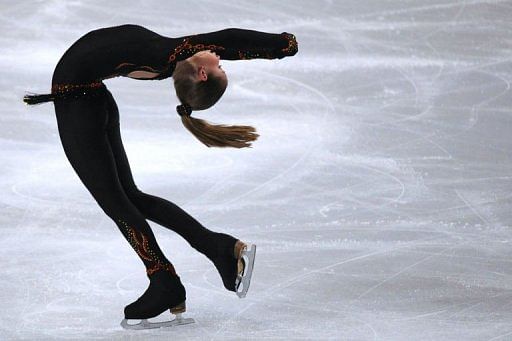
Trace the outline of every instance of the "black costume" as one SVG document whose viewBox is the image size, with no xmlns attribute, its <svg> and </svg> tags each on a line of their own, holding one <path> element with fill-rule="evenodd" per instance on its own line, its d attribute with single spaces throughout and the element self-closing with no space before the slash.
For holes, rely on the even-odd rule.
<svg viewBox="0 0 512 341">
<path fill-rule="evenodd" d="M 233 259 L 233 249 L 236 239 L 226 234 L 210 231 L 172 202 L 140 191 L 135 184 L 121 140 L 118 109 L 114 99 L 102 80 L 118 76 L 124 76 L 134 71 L 149 71 L 159 74 L 152 79 L 158 80 L 171 77 L 177 61 L 184 60 L 202 50 L 213 50 L 223 59 L 234 60 L 260 58 L 273 59 L 293 55 L 297 52 L 297 44 L 294 36 L 288 33 L 274 34 L 234 28 L 219 31 L 176 38 L 165 37 L 138 25 L 129 24 L 113 27 L 103 28 L 89 32 L 78 40 L 67 50 L 58 63 L 53 74 L 51 94 L 26 96 L 25 103 L 32 104 L 48 101 L 54 101 L 59 133 L 66 156 L 81 180 L 106 214 L 114 221 L 146 266 L 148 277 L 161 269 L 176 276 L 175 269 L 161 251 L 146 219 L 153 221 L 176 232 L 188 241 L 190 245 L 210 259 L 219 271 L 227 290 L 234 290 L 232 278 L 236 277 L 236 263 Z"/>
</svg>

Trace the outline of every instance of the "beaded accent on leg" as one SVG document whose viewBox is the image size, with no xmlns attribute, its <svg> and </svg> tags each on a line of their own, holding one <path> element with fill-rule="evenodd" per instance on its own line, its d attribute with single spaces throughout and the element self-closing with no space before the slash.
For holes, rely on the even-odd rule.
<svg viewBox="0 0 512 341">
<path fill-rule="evenodd" d="M 176 276 L 177 276 L 177 274 L 173 265 L 170 262 L 169 264 L 155 263 L 153 266 L 147 269 L 147 274 L 150 275 L 160 270 L 162 270 L 167 271 Z"/>
<path fill-rule="evenodd" d="M 150 263 L 146 270 L 147 274 L 150 275 L 157 271 L 162 270 L 168 271 L 175 275 L 177 275 L 173 265 L 170 263 L 162 261 L 159 257 L 149 246 L 149 241 L 146 235 L 130 226 L 124 221 L 120 219 L 117 220 L 122 224 L 127 236 L 128 241 L 130 244 L 141 258 Z"/>
<path fill-rule="evenodd" d="M 153 261 L 153 259 L 149 253 L 150 252 L 147 237 L 142 233 L 141 233 L 130 227 L 128 230 L 129 239 L 130 243 L 135 249 L 139 256 L 145 260 L 149 261 Z"/>
</svg>

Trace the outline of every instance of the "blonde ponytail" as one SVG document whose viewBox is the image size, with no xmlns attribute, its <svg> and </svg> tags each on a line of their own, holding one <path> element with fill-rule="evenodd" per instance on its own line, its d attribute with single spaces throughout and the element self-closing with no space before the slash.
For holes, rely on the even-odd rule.
<svg viewBox="0 0 512 341">
<path fill-rule="evenodd" d="M 181 117 L 183 125 L 200 141 L 208 147 L 225 147 L 242 148 L 251 146 L 251 142 L 256 140 L 259 136 L 254 127 L 242 125 L 230 125 L 213 124 L 201 119 L 191 117 L 192 110 L 203 110 L 209 108 L 218 101 L 225 91 L 228 82 L 224 80 L 209 74 L 207 80 L 199 82 L 194 79 L 195 68 L 193 64 L 185 60 L 177 63 L 176 67 L 173 73 L 174 84 L 177 96 L 182 104 L 176 107 L 178 113 Z"/>
<path fill-rule="evenodd" d="M 251 148 L 251 142 L 256 140 L 259 136 L 256 132 L 255 128 L 251 126 L 237 125 L 227 126 L 229 125 L 212 124 L 204 120 L 193 117 L 189 115 L 181 115 L 181 120 L 184 126 L 200 141 L 208 147 L 225 147 L 242 148 L 246 147 Z"/>
</svg>

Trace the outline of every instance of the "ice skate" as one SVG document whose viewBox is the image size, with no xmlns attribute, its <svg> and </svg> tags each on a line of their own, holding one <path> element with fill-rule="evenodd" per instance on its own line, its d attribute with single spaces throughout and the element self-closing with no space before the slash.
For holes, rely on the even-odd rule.
<svg viewBox="0 0 512 341">
<path fill-rule="evenodd" d="M 121 322 L 121 326 L 126 329 L 149 329 L 173 326 L 187 324 L 196 322 L 191 318 L 183 318 L 182 315 L 186 310 L 186 295 L 185 290 L 178 276 L 166 271 L 159 271 L 149 276 L 150 284 L 148 288 L 141 297 L 129 305 L 125 307 L 124 311 L 125 317 Z M 151 322 L 147 320 L 157 316 L 168 309 L 177 317 L 172 320 L 161 322 Z M 138 322 L 130 324 L 131 320 L 141 320 Z"/>
<path fill-rule="evenodd" d="M 250 281 L 253 270 L 256 247 L 254 244 L 247 244 L 239 240 L 225 249 L 226 251 L 211 259 L 220 274 L 223 284 L 226 289 L 237 293 L 237 295 L 241 298 L 245 297 L 249 288 Z"/>
<path fill-rule="evenodd" d="M 177 306 L 170 309 L 170 312 L 175 315 L 174 319 L 168 321 L 158 322 L 151 322 L 146 318 L 140 320 L 140 322 L 131 324 L 127 321 L 132 320 L 126 318 L 122 320 L 121 325 L 124 329 L 140 330 L 145 329 L 150 329 L 166 327 L 171 327 L 175 326 L 180 325 L 190 324 L 195 322 L 195 320 L 191 318 L 183 318 L 182 313 L 186 311 L 185 301 Z"/>
<path fill-rule="evenodd" d="M 256 244 L 246 244 L 238 240 L 235 246 L 235 253 L 237 256 L 237 266 L 238 270 L 237 275 L 235 282 L 235 286 L 236 292 L 239 298 L 244 298 L 246 295 L 249 288 L 250 282 L 252 275 L 254 264 L 256 249 Z"/>
</svg>

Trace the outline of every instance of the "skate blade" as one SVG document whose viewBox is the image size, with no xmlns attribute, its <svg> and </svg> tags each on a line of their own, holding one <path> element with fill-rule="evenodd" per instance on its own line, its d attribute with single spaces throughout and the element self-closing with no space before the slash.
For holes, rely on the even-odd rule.
<svg viewBox="0 0 512 341">
<path fill-rule="evenodd" d="M 135 330 L 152 329 L 159 328 L 172 327 L 174 326 L 190 324 L 196 321 L 192 318 L 182 318 L 181 314 L 177 314 L 175 319 L 170 321 L 158 322 L 150 322 L 146 319 L 142 319 L 139 323 L 133 324 L 128 324 L 129 319 L 124 319 L 121 321 L 121 325 L 124 329 Z"/>
<path fill-rule="evenodd" d="M 235 283 L 236 293 L 239 298 L 244 298 L 246 295 L 249 288 L 250 282 L 252 275 L 254 265 L 256 249 L 256 244 L 247 244 L 247 249 L 244 249 L 241 253 L 241 258 L 243 259 L 245 266 L 242 274 L 238 275 Z"/>
</svg>

